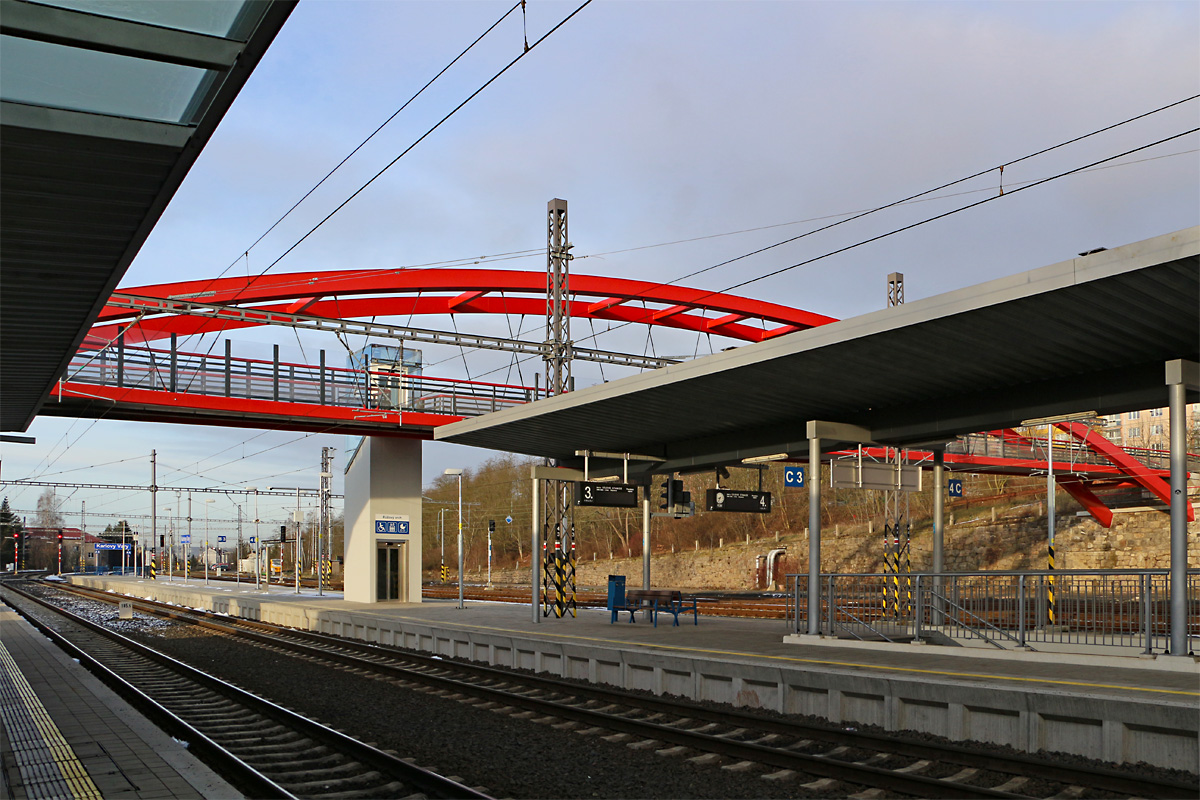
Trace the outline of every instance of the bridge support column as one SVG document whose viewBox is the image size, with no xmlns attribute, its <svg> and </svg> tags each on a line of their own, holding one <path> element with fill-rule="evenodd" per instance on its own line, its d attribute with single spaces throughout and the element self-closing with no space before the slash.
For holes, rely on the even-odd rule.
<svg viewBox="0 0 1200 800">
<path fill-rule="evenodd" d="M 422 444 L 419 440 L 390 437 L 366 437 L 347 468 L 345 479 L 345 507 L 344 580 L 346 601 L 369 603 L 393 600 L 416 603 L 421 601 L 422 507 L 421 490 Z"/>
<path fill-rule="evenodd" d="M 1170 436 L 1170 522 L 1169 651 L 1171 655 L 1189 656 L 1187 616 L 1188 609 L 1187 572 L 1188 560 L 1186 442 L 1186 398 L 1188 391 L 1200 391 L 1200 364 L 1191 361 L 1175 360 L 1166 363 L 1166 383 L 1168 387 Z"/>
</svg>

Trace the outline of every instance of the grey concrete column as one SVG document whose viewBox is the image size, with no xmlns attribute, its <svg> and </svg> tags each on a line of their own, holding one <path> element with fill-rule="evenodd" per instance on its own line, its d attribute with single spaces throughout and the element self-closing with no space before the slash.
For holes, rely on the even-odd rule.
<svg viewBox="0 0 1200 800">
<path fill-rule="evenodd" d="M 934 487 L 932 533 L 932 572 L 939 573 L 944 572 L 944 501 L 946 490 L 946 484 L 944 462 L 944 450 L 937 448 L 934 452 Z"/>
<path fill-rule="evenodd" d="M 532 597 L 531 601 L 532 619 L 534 623 L 540 623 L 541 619 L 539 594 L 541 558 L 541 528 L 542 524 L 541 515 L 542 508 L 541 491 L 541 479 L 534 477 L 532 481 L 532 502 L 531 577 Z"/>
<path fill-rule="evenodd" d="M 1186 456 L 1185 443 L 1186 427 L 1185 384 L 1181 381 L 1169 385 L 1170 463 L 1170 581 L 1169 598 L 1170 620 L 1170 655 L 1188 656 L 1187 605 L 1187 527 Z"/>
<path fill-rule="evenodd" d="M 643 588 L 648 590 L 651 586 L 650 533 L 651 525 L 651 509 L 650 492 L 647 488 L 643 501 L 642 543 L 643 549 Z"/>
<path fill-rule="evenodd" d="M 943 579 L 939 576 L 944 570 L 944 505 L 946 490 L 946 483 L 944 461 L 944 449 L 934 449 L 934 487 L 932 533 L 932 571 L 940 577 L 934 577 L 933 586 L 935 597 L 933 605 L 932 623 L 939 626 L 944 622 L 942 614 Z"/>
<path fill-rule="evenodd" d="M 820 635 L 820 587 L 821 565 L 820 529 L 821 519 L 820 494 L 821 479 L 820 470 L 820 438 L 809 438 L 809 473 L 807 477 L 809 500 L 809 567 L 807 601 L 807 634 Z"/>
</svg>

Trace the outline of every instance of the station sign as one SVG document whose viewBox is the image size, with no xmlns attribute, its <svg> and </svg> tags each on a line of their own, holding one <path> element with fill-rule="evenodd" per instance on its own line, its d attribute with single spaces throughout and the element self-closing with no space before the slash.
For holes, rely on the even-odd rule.
<svg viewBox="0 0 1200 800">
<path fill-rule="evenodd" d="M 410 531 L 409 519 L 407 515 L 379 514 L 374 516 L 374 533 L 377 535 L 408 535 Z"/>
<path fill-rule="evenodd" d="M 94 550 L 128 550 L 132 548 L 132 544 L 108 543 L 98 543 L 94 545 Z"/>
<path fill-rule="evenodd" d="M 600 482 L 588 482 L 576 481 L 574 485 L 574 503 L 579 506 L 622 507 L 632 508 L 637 506 L 638 502 L 637 484 L 623 484 Z"/>
<path fill-rule="evenodd" d="M 800 466 L 789 465 L 784 468 L 784 487 L 790 487 L 803 488 L 806 484 L 806 473 L 805 468 Z"/>
<path fill-rule="evenodd" d="M 191 540 L 190 534 L 181 534 L 181 544 L 190 544 Z"/>
<path fill-rule="evenodd" d="M 921 469 L 915 465 L 899 465 L 895 463 L 849 460 L 834 461 L 831 466 L 831 483 L 833 488 L 853 488 L 913 492 L 921 490 Z"/>
<path fill-rule="evenodd" d="M 744 512 L 757 513 L 769 513 L 771 509 L 771 492 L 765 492 L 722 489 L 707 489 L 706 494 L 706 511 Z"/>
<path fill-rule="evenodd" d="M 963 479 L 950 479 L 948 482 L 948 493 L 949 497 L 959 498 L 963 497 Z"/>
</svg>

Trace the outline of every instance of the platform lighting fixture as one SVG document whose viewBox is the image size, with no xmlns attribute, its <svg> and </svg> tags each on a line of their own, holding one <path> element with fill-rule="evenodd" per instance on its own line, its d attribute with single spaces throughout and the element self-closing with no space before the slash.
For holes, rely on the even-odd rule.
<svg viewBox="0 0 1200 800">
<path fill-rule="evenodd" d="M 463 562 L 463 525 L 462 502 L 462 478 L 465 471 L 461 468 L 446 468 L 443 474 L 457 477 L 458 481 L 458 579 L 459 590 L 458 608 L 464 608 L 463 583 L 464 579 Z"/>
<path fill-rule="evenodd" d="M 740 461 L 747 464 L 770 462 L 784 460 L 790 457 L 788 453 L 779 453 L 770 455 L 756 456 L 744 458 Z"/>
</svg>

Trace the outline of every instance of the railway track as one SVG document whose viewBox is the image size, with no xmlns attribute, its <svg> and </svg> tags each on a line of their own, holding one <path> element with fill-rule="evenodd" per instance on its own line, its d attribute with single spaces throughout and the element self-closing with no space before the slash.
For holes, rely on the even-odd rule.
<svg viewBox="0 0 1200 800">
<path fill-rule="evenodd" d="M 2 599 L 127 700 L 177 738 L 187 741 L 191 750 L 249 796 L 271 798 L 405 798 L 409 797 L 488 798 L 488 794 L 414 765 L 235 687 L 32 595 L 6 581 Z"/>
<path fill-rule="evenodd" d="M 1109 769 L 1071 766 L 1043 759 L 804 724 L 777 717 L 769 717 L 466 663 L 366 643 L 136 600 L 136 608 L 252 641 L 263 647 L 363 673 L 404 686 L 434 692 L 498 713 L 505 713 L 664 755 L 723 765 L 726 769 L 755 770 L 771 779 L 799 781 L 801 788 L 834 796 L 875 797 L 879 791 L 923 797 L 1197 797 L 1199 785 Z M 112 602 L 118 598 L 103 592 L 70 587 L 75 594 Z"/>
</svg>

